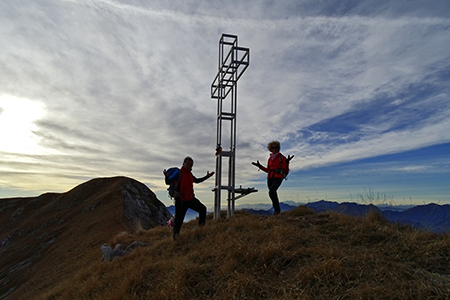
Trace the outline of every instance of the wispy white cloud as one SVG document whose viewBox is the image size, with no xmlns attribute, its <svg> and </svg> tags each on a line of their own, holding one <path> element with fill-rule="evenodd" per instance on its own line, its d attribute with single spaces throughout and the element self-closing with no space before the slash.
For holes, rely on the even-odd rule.
<svg viewBox="0 0 450 300">
<path fill-rule="evenodd" d="M 397 153 L 435 144 L 450 142 L 447 132 L 450 108 L 448 102 L 450 21 L 444 0 L 430 5 L 415 0 L 415 8 L 388 1 L 356 1 L 347 5 L 313 1 L 287 1 L 270 5 L 265 1 L 230 2 L 212 1 L 201 5 L 194 1 L 153 1 L 71 0 L 61 1 L 41 0 L 0 4 L 0 77 L 1 95 L 11 95 L 45 104 L 45 116 L 35 121 L 33 133 L 41 150 L 34 155 L 23 156 L 5 152 L 0 172 L 14 172 L 13 183 L 3 180 L 2 185 L 43 186 L 65 174 L 74 180 L 65 179 L 61 189 L 83 177 L 126 175 L 145 181 L 154 189 L 162 188 L 161 169 L 180 164 L 186 154 L 198 160 L 195 171 L 200 174 L 214 168 L 216 104 L 210 97 L 210 85 L 217 71 L 218 42 L 221 32 L 238 34 L 240 46 L 251 48 L 250 66 L 239 82 L 238 147 L 239 182 L 251 182 L 261 179 L 249 162 L 266 159 L 265 143 L 273 139 L 281 140 L 284 153 L 297 155 L 292 165 L 294 171 L 386 154 Z M 19 179 L 21 175 L 40 174 L 39 178 L 33 177 L 35 184 Z M 11 154 L 21 164 L 13 164 Z"/>
</svg>

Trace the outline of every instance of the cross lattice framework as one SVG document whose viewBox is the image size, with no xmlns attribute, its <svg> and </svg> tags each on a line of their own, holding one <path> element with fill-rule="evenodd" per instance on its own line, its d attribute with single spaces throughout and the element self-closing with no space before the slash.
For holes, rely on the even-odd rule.
<svg viewBox="0 0 450 300">
<path fill-rule="evenodd" d="M 220 218 L 221 198 L 222 190 L 228 190 L 228 204 L 227 217 L 234 215 L 235 205 L 235 200 L 246 195 L 258 191 L 253 188 L 242 189 L 244 188 L 235 189 L 235 168 L 236 146 L 236 123 L 237 101 L 237 83 L 240 78 L 248 67 L 250 58 L 250 49 L 238 46 L 238 38 L 236 35 L 222 34 L 219 43 L 219 63 L 218 72 L 211 86 L 211 98 L 217 99 L 217 113 L 216 166 L 215 187 L 213 190 L 215 194 L 214 207 L 214 219 Z M 223 122 L 229 122 L 230 127 L 229 138 L 229 150 L 224 151 L 223 138 Z M 227 185 L 222 185 L 223 157 L 228 157 L 228 178 Z M 224 109 L 223 102 L 230 97 L 230 110 Z M 240 194 L 236 198 L 236 193 Z"/>
</svg>

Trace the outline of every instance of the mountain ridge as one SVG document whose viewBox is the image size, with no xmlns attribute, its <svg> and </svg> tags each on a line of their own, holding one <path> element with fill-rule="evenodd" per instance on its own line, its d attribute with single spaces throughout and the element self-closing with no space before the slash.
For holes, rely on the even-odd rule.
<svg viewBox="0 0 450 300">
<path fill-rule="evenodd" d="M 391 222 L 398 223 L 404 225 L 409 225 L 415 228 L 420 229 L 427 230 L 438 233 L 446 233 L 450 232 L 450 205 L 440 205 L 433 203 L 422 205 L 385 205 L 363 204 L 352 202 L 344 202 L 340 203 L 332 201 L 321 200 L 316 202 L 304 203 L 296 203 L 291 201 L 281 202 L 280 204 L 282 211 L 289 211 L 299 206 L 305 206 L 312 209 L 318 213 L 330 211 L 352 216 L 362 217 L 368 214 L 372 211 L 378 213 Z M 264 216 L 273 215 L 273 209 L 271 204 L 267 203 L 260 203 L 258 204 L 246 204 L 236 206 L 236 211 L 246 211 L 252 214 Z M 185 219 L 185 223 L 198 217 L 198 213 L 188 209 Z M 173 205 L 166 207 L 174 215 L 175 209 Z"/>
<path fill-rule="evenodd" d="M 15 198 L 0 199 L 0 300 L 9 295 L 14 299 L 16 293 L 21 294 L 25 289 L 38 290 L 43 288 L 43 279 L 35 274 L 40 274 L 40 270 L 48 270 L 46 276 L 52 278 L 56 281 L 64 277 L 67 269 L 72 267 L 66 256 L 75 259 L 86 256 L 95 260 L 99 253 L 99 247 L 114 234 L 125 231 L 131 232 L 141 229 L 146 229 L 164 225 L 171 215 L 165 207 L 145 185 L 133 179 L 119 176 L 108 178 L 96 178 L 83 183 L 64 193 L 46 193 L 37 197 Z"/>
<path fill-rule="evenodd" d="M 294 206 L 292 202 L 284 203 L 280 203 L 282 206 L 282 211 L 288 211 L 302 205 L 312 209 L 319 213 L 330 211 L 352 216 L 363 217 L 371 212 L 378 213 L 391 222 L 412 226 L 419 229 L 427 230 L 438 233 L 446 233 L 450 232 L 450 204 L 440 205 L 433 203 L 423 205 L 411 206 L 396 206 L 392 205 L 386 206 L 384 205 L 380 206 L 372 204 L 361 204 L 353 202 L 344 202 L 340 203 L 332 201 L 321 200 L 315 202 L 305 203 L 298 203 Z M 273 214 L 273 209 L 259 209 L 259 207 L 266 207 L 267 204 L 256 205 L 249 208 L 243 208 L 241 209 L 257 215 L 269 215 Z"/>
</svg>

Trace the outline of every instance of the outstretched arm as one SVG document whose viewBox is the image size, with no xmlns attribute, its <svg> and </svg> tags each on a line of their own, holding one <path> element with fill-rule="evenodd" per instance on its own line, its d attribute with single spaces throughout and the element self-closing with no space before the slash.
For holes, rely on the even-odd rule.
<svg viewBox="0 0 450 300">
<path fill-rule="evenodd" d="M 200 183 L 211 177 L 215 174 L 215 172 L 211 172 L 211 174 L 208 170 L 206 176 L 199 178 L 197 178 L 194 176 L 193 175 L 194 183 Z"/>
<path fill-rule="evenodd" d="M 259 160 L 258 159 L 256 163 L 254 162 L 251 163 L 260 169 L 267 173 L 268 171 L 268 169 L 260 164 Z"/>
</svg>

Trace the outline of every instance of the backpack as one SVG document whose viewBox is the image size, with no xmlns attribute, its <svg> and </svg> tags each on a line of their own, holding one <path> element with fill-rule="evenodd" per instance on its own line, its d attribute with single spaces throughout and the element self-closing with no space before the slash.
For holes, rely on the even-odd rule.
<svg viewBox="0 0 450 300">
<path fill-rule="evenodd" d="M 280 153 L 279 159 L 280 161 L 279 170 L 280 168 L 279 174 L 280 172 L 283 176 L 283 178 L 286 178 L 289 173 L 289 160 L 287 160 L 285 156 Z M 284 161 L 283 163 L 283 159 L 284 157 Z"/>
<path fill-rule="evenodd" d="M 167 176 L 165 178 L 165 183 L 170 186 L 167 188 L 170 198 L 176 198 L 180 197 L 179 187 L 179 183 L 181 178 L 181 171 L 180 169 L 176 167 L 171 167 L 173 168 L 169 168 L 166 172 Z"/>
</svg>

